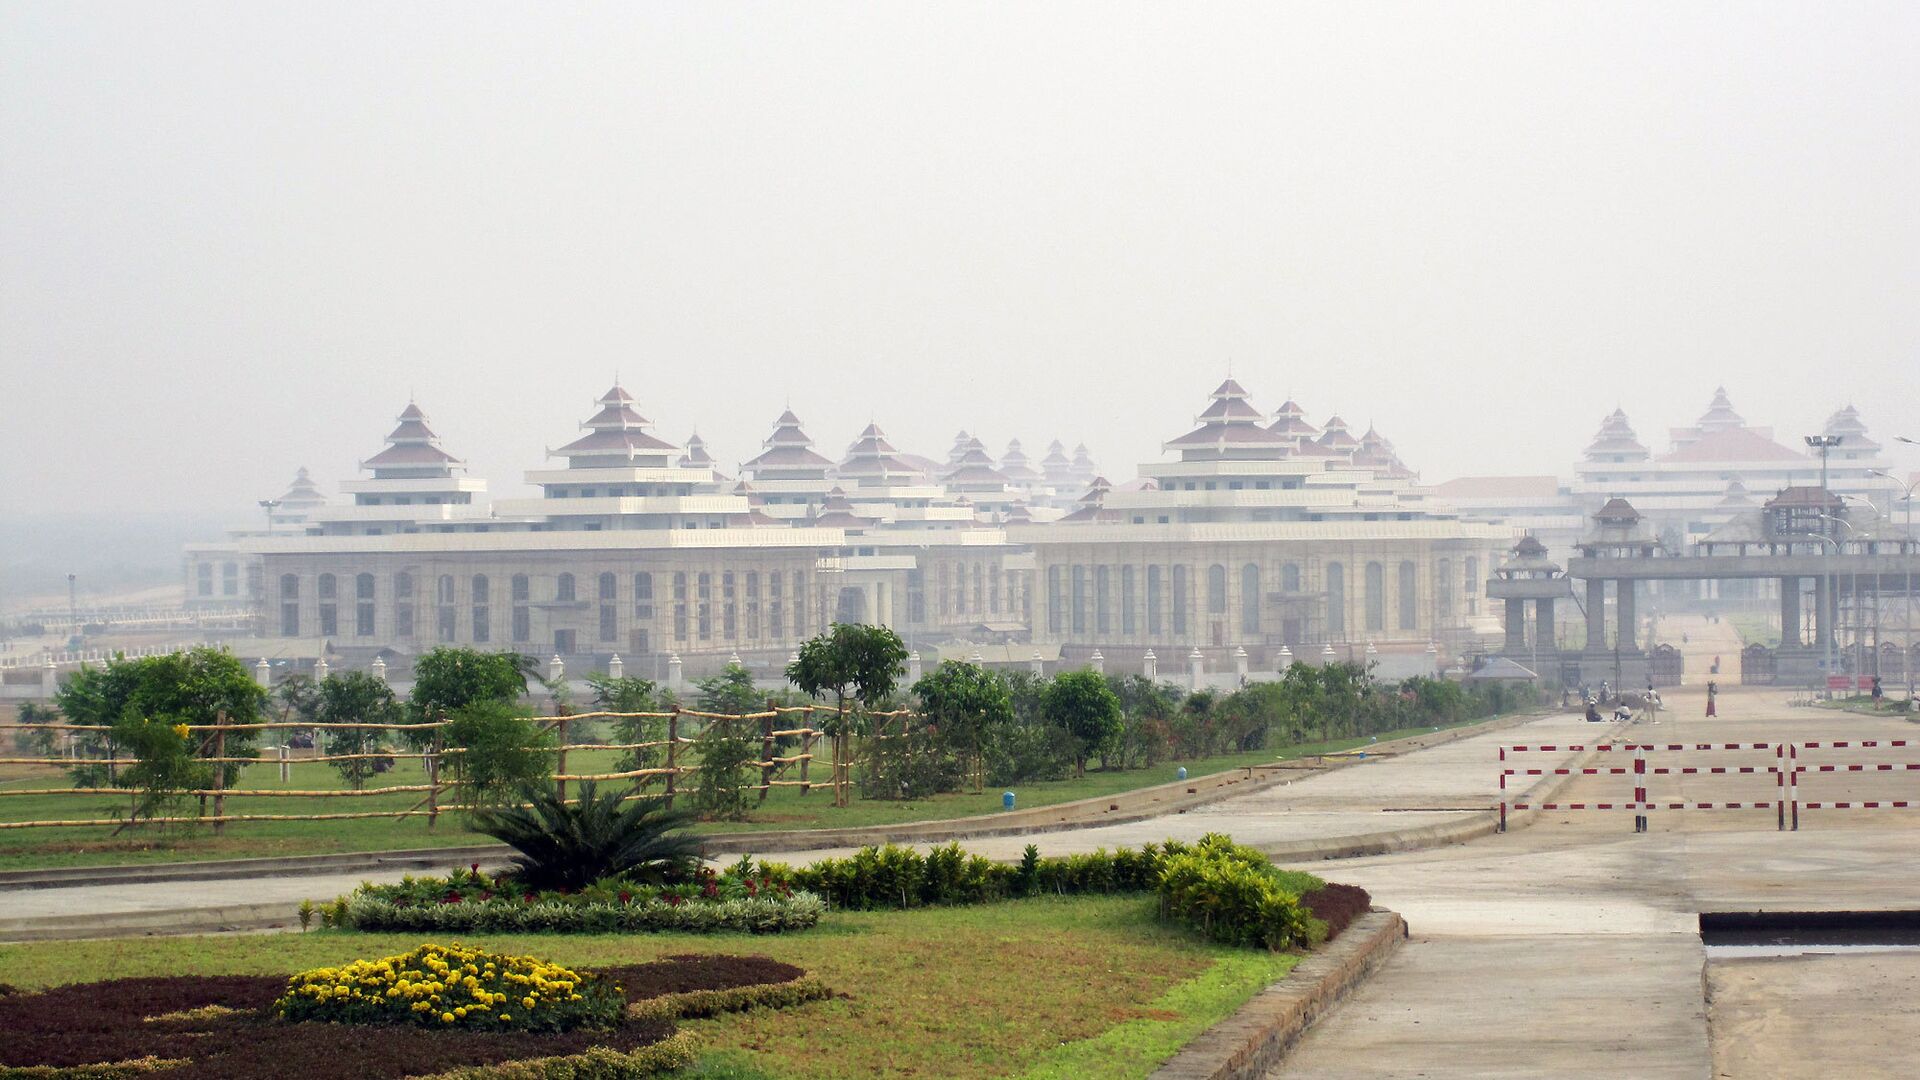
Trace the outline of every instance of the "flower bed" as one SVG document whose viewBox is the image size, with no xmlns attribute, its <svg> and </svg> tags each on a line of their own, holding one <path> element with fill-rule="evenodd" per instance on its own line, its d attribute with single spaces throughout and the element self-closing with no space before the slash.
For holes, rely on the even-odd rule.
<svg viewBox="0 0 1920 1080">
<path fill-rule="evenodd" d="M 407 879 L 392 885 L 366 885 L 327 908 L 325 923 L 359 930 L 443 933 L 464 932 L 718 932 L 781 933 L 814 926 L 827 909 L 818 896 L 752 870 L 751 862 L 744 861 L 721 874 L 703 867 L 692 882 L 653 886 L 611 877 L 577 892 L 518 890 L 510 879 L 494 879 L 476 869 L 457 872 L 445 878 Z"/>
<path fill-rule="evenodd" d="M 490 1030 L 564 1031 L 582 1027 L 611 1027 L 618 1023 L 627 1003 L 621 987 L 602 977 L 589 976 L 530 957 L 493 954 L 456 944 L 449 946 L 426 944 L 408 953 L 295 974 L 283 996 L 275 1002 L 275 1013 L 288 1020 L 364 1024 L 410 1024 Z"/>
<path fill-rule="evenodd" d="M 265 1080 L 291 1076 L 324 1080 L 457 1076 L 465 1078 L 646 1077 L 687 1063 L 692 1055 L 686 1038 L 673 1033 L 676 1018 L 699 1014 L 720 994 L 735 1008 L 785 1005 L 826 995 L 826 990 L 799 969 L 758 957 L 684 956 L 586 974 L 626 989 L 612 1027 L 583 1026 L 564 1031 L 477 1030 L 469 1026 L 398 1023 L 371 1032 L 356 1023 L 288 1023 L 273 1016 L 274 1005 L 289 989 L 288 978 L 272 976 L 213 976 L 128 979 L 72 985 L 0 998 L 0 1077 L 191 1077 L 212 1080 Z"/>
</svg>

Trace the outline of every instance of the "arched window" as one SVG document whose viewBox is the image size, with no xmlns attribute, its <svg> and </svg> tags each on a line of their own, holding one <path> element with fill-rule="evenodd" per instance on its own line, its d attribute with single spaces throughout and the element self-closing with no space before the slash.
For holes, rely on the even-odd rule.
<svg viewBox="0 0 1920 1080">
<path fill-rule="evenodd" d="M 1370 632 L 1385 630 L 1385 599 L 1384 566 L 1378 562 L 1368 562 L 1365 568 L 1364 598 L 1365 608 L 1365 629 Z"/>
<path fill-rule="evenodd" d="M 1257 635 L 1261 632 L 1261 574 L 1257 564 L 1249 563 L 1243 566 L 1241 573 L 1241 629 L 1244 634 Z"/>
<path fill-rule="evenodd" d="M 1404 630 L 1412 630 L 1417 628 L 1417 574 L 1415 564 L 1410 561 L 1401 561 L 1398 572 L 1398 628 Z"/>
<path fill-rule="evenodd" d="M 1157 637 L 1163 630 L 1163 569 L 1157 565 L 1149 565 L 1146 570 L 1146 614 L 1147 632 L 1150 638 Z"/>
<path fill-rule="evenodd" d="M 639 620 L 651 620 L 653 616 L 653 585 L 651 572 L 638 572 L 633 575 L 635 618 Z"/>
<path fill-rule="evenodd" d="M 1095 628 L 1097 633 L 1106 634 L 1111 632 L 1111 568 L 1103 564 L 1094 567 L 1094 588 Z"/>
<path fill-rule="evenodd" d="M 334 637 L 338 632 L 337 594 L 338 590 L 336 576 L 328 572 L 318 576 L 316 590 L 318 601 L 317 610 L 319 634 L 325 637 Z"/>
<path fill-rule="evenodd" d="M 572 601 L 576 600 L 576 589 L 575 578 L 572 573 L 560 573 L 556 581 L 556 601 Z"/>
<path fill-rule="evenodd" d="M 1468 556 L 1464 561 L 1465 573 L 1463 594 L 1466 606 L 1466 614 L 1470 615 L 1478 615 L 1479 581 L 1479 562 L 1477 556 Z"/>
<path fill-rule="evenodd" d="M 484 575 L 473 575 L 470 582 L 471 594 L 472 638 L 477 643 L 488 643 L 491 638 L 490 613 L 490 580 Z"/>
<path fill-rule="evenodd" d="M 397 599 L 410 599 L 414 596 L 413 576 L 407 572 L 398 572 L 394 578 L 394 591 Z"/>
<path fill-rule="evenodd" d="M 410 639 L 414 636 L 415 629 L 414 616 L 414 577 L 408 572 L 397 572 L 394 577 L 395 606 L 394 613 L 394 633 L 397 638 Z"/>
<path fill-rule="evenodd" d="M 1338 562 L 1329 562 L 1325 572 L 1327 602 L 1326 619 L 1329 638 L 1333 640 L 1343 640 L 1346 632 L 1346 585 L 1343 565 Z"/>
<path fill-rule="evenodd" d="M 1075 636 L 1085 634 L 1086 628 L 1088 575 L 1086 566 L 1082 564 L 1074 564 L 1071 568 L 1070 584 L 1071 588 L 1071 631 Z"/>
<path fill-rule="evenodd" d="M 527 574 L 517 574 L 512 576 L 510 583 L 511 598 L 517 602 L 524 602 L 530 600 L 530 580 Z"/>
<path fill-rule="evenodd" d="M 1121 631 L 1124 636 L 1131 637 L 1137 632 L 1136 604 L 1136 569 L 1132 564 L 1122 565 L 1120 572 L 1120 595 Z"/>
<path fill-rule="evenodd" d="M 617 588 L 616 575 L 610 572 L 603 572 L 598 577 L 597 587 L 599 599 L 603 601 L 612 601 L 617 599 Z"/>
<path fill-rule="evenodd" d="M 1177 637 L 1183 636 L 1187 633 L 1188 623 L 1189 592 L 1188 573 L 1187 567 L 1183 565 L 1174 565 L 1171 572 L 1172 614 L 1172 633 Z"/>
<path fill-rule="evenodd" d="M 531 641 L 531 610 L 528 604 L 530 600 L 530 577 L 526 574 L 515 574 L 510 577 L 510 598 L 512 602 L 510 636 L 514 643 L 525 643 Z"/>
<path fill-rule="evenodd" d="M 1207 574 L 1207 610 L 1209 614 L 1224 614 L 1227 609 L 1227 570 L 1222 564 L 1214 564 L 1209 567 Z"/>
<path fill-rule="evenodd" d="M 361 573 L 355 576 L 355 596 L 356 600 L 355 629 L 356 637 L 371 637 L 375 632 L 375 577 L 370 573 Z"/>
<path fill-rule="evenodd" d="M 1453 583 L 1451 559 L 1443 558 L 1437 561 L 1434 577 L 1435 601 L 1439 619 L 1450 623 L 1453 616 Z"/>
<path fill-rule="evenodd" d="M 438 602 L 443 605 L 449 605 L 455 603 L 455 587 L 454 578 L 450 575 L 442 575 L 438 578 L 437 587 Z"/>
<path fill-rule="evenodd" d="M 1301 585 L 1300 567 L 1294 563 L 1287 563 L 1282 566 L 1281 588 L 1284 593 L 1296 593 L 1300 591 Z"/>
<path fill-rule="evenodd" d="M 293 574 L 283 574 L 280 579 L 281 613 L 281 635 L 288 637 L 297 637 L 300 632 L 300 610 L 299 599 L 300 585 L 298 576 Z"/>
</svg>

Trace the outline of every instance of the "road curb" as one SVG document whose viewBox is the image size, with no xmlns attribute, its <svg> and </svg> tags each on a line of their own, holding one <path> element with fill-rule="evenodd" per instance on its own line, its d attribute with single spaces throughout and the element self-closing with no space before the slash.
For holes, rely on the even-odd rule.
<svg viewBox="0 0 1920 1080">
<path fill-rule="evenodd" d="M 1230 1017 L 1210 1027 L 1150 1075 L 1150 1080 L 1258 1080 L 1276 1066 L 1315 1022 L 1380 967 L 1398 950 L 1409 934 L 1406 922 L 1395 912 L 1376 908 L 1357 920 L 1339 937 L 1303 959 L 1286 977 L 1259 992 Z"/>
</svg>

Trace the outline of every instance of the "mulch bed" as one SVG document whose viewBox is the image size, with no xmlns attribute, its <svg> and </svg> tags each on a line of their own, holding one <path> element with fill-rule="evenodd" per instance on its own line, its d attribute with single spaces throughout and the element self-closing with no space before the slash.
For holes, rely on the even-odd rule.
<svg viewBox="0 0 1920 1080">
<path fill-rule="evenodd" d="M 321 1080 L 390 1080 L 469 1066 L 582 1052 L 595 1046 L 626 1052 L 656 1043 L 674 1033 L 672 1022 L 628 1019 L 615 1029 L 533 1034 L 438 1030 L 411 1026 L 370 1027 L 311 1023 L 291 1024 L 274 1019 L 266 1012 L 288 985 L 285 976 L 180 976 L 113 980 L 0 996 L 0 1066 L 74 1066 L 142 1058 L 188 1059 L 191 1064 L 154 1072 L 155 1077 L 192 1077 L 213 1080 L 276 1080 L 293 1075 Z M 622 985 L 630 1002 L 676 993 L 788 982 L 805 974 L 802 969 L 761 957 L 687 954 L 649 963 L 594 970 Z M 153 1021 L 148 1018 L 217 1004 L 242 1011 L 218 1017 Z"/>
<path fill-rule="evenodd" d="M 1369 910 L 1371 903 L 1371 896 L 1365 889 L 1352 885 L 1329 883 L 1302 896 L 1301 902 L 1314 916 L 1327 924 L 1329 941 L 1334 939 L 1355 919 Z"/>
</svg>

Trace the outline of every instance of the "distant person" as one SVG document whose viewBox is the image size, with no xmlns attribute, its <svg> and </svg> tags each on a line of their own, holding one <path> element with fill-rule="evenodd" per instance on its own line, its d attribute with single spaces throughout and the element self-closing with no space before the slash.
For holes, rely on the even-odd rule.
<svg viewBox="0 0 1920 1080">
<path fill-rule="evenodd" d="M 1717 707 L 1716 702 L 1718 691 L 1716 682 L 1709 681 L 1707 692 L 1707 698 L 1705 714 L 1708 718 L 1717 716 Z"/>
<path fill-rule="evenodd" d="M 1599 712 L 1596 704 L 1589 698 L 1586 709 L 1586 721 L 1596 723 L 1603 722 L 1603 718 Z"/>
<path fill-rule="evenodd" d="M 1882 702 L 1883 696 L 1883 691 L 1880 677 L 1876 675 L 1872 678 L 1870 695 L 1874 708 L 1878 708 Z"/>
<path fill-rule="evenodd" d="M 1720 673 L 1721 665 L 1721 658 L 1716 655 L 1711 663 L 1710 673 L 1716 675 Z"/>
</svg>

